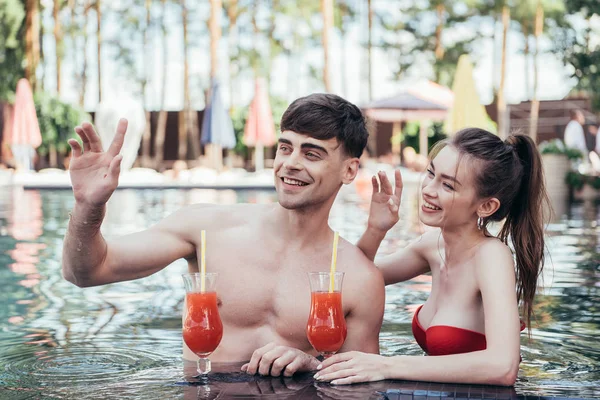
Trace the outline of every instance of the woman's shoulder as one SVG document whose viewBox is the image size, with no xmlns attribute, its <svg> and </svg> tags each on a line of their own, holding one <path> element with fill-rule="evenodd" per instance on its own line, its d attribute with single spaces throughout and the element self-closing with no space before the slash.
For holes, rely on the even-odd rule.
<svg viewBox="0 0 600 400">
<path fill-rule="evenodd" d="M 484 274 L 491 273 L 497 273 L 503 270 L 507 272 L 511 271 L 514 272 L 514 258 L 511 248 L 499 239 L 494 237 L 490 237 L 485 239 L 477 249 L 475 256 L 477 271 Z"/>
</svg>

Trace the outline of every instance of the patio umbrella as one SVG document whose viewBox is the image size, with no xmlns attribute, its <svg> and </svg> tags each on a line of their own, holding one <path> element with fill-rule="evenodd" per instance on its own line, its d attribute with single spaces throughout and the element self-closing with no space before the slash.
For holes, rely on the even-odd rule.
<svg viewBox="0 0 600 400">
<path fill-rule="evenodd" d="M 22 78 L 17 82 L 16 94 L 12 126 L 12 131 L 7 140 L 10 145 L 17 167 L 26 170 L 33 170 L 33 159 L 35 155 L 35 149 L 41 145 L 42 139 L 35 108 L 31 87 L 29 83 L 26 79 Z"/>
<path fill-rule="evenodd" d="M 201 143 L 207 145 L 211 145 L 212 161 L 213 167 L 217 169 L 222 169 L 222 149 L 231 149 L 235 147 L 236 141 L 232 120 L 226 108 L 223 103 L 220 92 L 220 86 L 216 80 L 213 80 L 209 101 L 205 109 L 203 117 L 201 133 Z"/>
<path fill-rule="evenodd" d="M 468 55 L 462 54 L 459 58 L 452 89 L 454 93 L 454 100 L 453 105 L 446 119 L 444 126 L 446 133 L 451 135 L 460 130 L 467 127 L 476 127 L 484 129 L 492 129 L 491 123 L 483 105 L 481 104 L 477 93 L 473 76 L 473 67 Z"/>
<path fill-rule="evenodd" d="M 255 85 L 255 94 L 250 106 L 248 117 L 245 126 L 243 140 L 248 147 L 255 147 L 255 165 L 256 171 L 264 169 L 264 146 L 273 146 L 276 142 L 275 128 L 268 95 L 263 79 L 257 79 Z"/>
</svg>

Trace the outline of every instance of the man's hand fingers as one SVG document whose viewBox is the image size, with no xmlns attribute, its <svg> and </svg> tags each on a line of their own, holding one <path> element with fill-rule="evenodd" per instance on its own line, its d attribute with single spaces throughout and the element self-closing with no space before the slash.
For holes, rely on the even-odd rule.
<svg viewBox="0 0 600 400">
<path fill-rule="evenodd" d="M 378 180 L 376 176 L 372 176 L 372 186 L 373 194 L 375 194 L 379 192 L 379 184 Z"/>
<path fill-rule="evenodd" d="M 121 118 L 118 123 L 115 135 L 111 144 L 108 150 L 108 153 L 113 156 L 118 155 L 123 145 L 126 131 L 127 131 L 128 123 L 127 119 Z"/>
<path fill-rule="evenodd" d="M 270 343 L 254 351 L 252 355 L 251 359 L 247 365 L 246 373 L 253 375 L 256 374 L 258 371 L 259 364 L 263 355 L 270 350 L 276 346 L 272 343 Z"/>
<path fill-rule="evenodd" d="M 82 124 L 82 128 L 86 135 L 90 143 L 90 150 L 94 152 L 102 152 L 103 150 L 101 140 L 100 138 L 93 128 L 92 124 L 86 122 Z"/>
<path fill-rule="evenodd" d="M 69 139 L 68 142 L 69 146 L 70 146 L 72 151 L 71 154 L 73 158 L 75 158 L 79 157 L 82 153 L 82 149 L 78 141 L 74 139 Z"/>
<path fill-rule="evenodd" d="M 109 167 L 109 173 L 112 179 L 114 179 L 118 180 L 120 174 L 120 170 L 121 162 L 123 158 L 123 156 L 119 155 L 112 159 L 110 164 Z"/>
<path fill-rule="evenodd" d="M 307 367 L 309 367 L 304 364 L 306 363 L 306 359 L 302 357 L 297 357 L 294 359 L 285 367 L 284 372 L 284 376 L 288 377 L 292 376 L 302 368 Z"/>
<path fill-rule="evenodd" d="M 381 187 L 383 192 L 389 195 L 393 195 L 393 189 L 390 181 L 385 173 L 386 172 L 380 171 L 379 174 L 379 178 L 381 182 Z"/>
<path fill-rule="evenodd" d="M 80 138 L 81 138 L 83 145 L 83 149 L 84 153 L 90 151 L 90 143 L 88 138 L 84 130 L 79 126 L 75 127 L 75 131 Z"/>
<path fill-rule="evenodd" d="M 395 172 L 395 191 L 394 193 L 400 200 L 403 189 L 403 182 L 400 170 L 397 169 Z"/>
<path fill-rule="evenodd" d="M 275 376 L 276 377 L 282 375 L 280 374 L 285 370 L 287 373 L 287 369 L 291 363 L 295 360 L 296 354 L 292 351 L 287 351 L 282 355 L 278 358 L 273 361 L 270 371 L 271 376 Z M 285 376 L 291 376 L 290 374 Z"/>
</svg>

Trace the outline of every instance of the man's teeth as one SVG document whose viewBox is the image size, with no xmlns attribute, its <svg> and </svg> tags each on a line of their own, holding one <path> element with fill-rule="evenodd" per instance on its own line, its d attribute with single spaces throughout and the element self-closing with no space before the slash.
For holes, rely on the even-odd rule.
<svg viewBox="0 0 600 400">
<path fill-rule="evenodd" d="M 284 183 L 291 185 L 301 186 L 305 186 L 308 184 L 303 182 L 302 182 L 292 179 L 287 178 L 283 178 Z"/>
<path fill-rule="evenodd" d="M 441 210 L 441 208 L 435 206 L 425 201 L 424 202 L 424 206 L 429 209 L 436 210 Z"/>
</svg>

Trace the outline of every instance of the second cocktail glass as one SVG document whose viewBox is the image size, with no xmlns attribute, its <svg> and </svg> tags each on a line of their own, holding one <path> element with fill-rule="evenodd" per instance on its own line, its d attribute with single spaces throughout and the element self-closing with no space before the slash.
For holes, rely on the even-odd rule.
<svg viewBox="0 0 600 400">
<path fill-rule="evenodd" d="M 204 283 L 202 283 L 202 275 L 199 273 L 182 274 L 184 281 L 186 292 L 186 303 L 183 322 L 183 339 L 190 350 L 199 357 L 197 364 L 199 376 L 205 376 L 211 371 L 211 364 L 208 357 L 218 346 L 222 338 L 223 332 L 223 327 L 218 309 L 216 287 L 217 273 L 206 273 Z"/>
<path fill-rule="evenodd" d="M 311 292 L 311 305 L 309 317 L 307 324 L 307 337 L 314 349 L 326 358 L 336 353 L 342 346 L 346 338 L 347 332 L 346 323 L 342 306 L 342 287 L 344 272 L 335 272 L 333 275 L 333 286 L 331 283 L 331 272 L 309 272 L 309 277 Z"/>
</svg>

